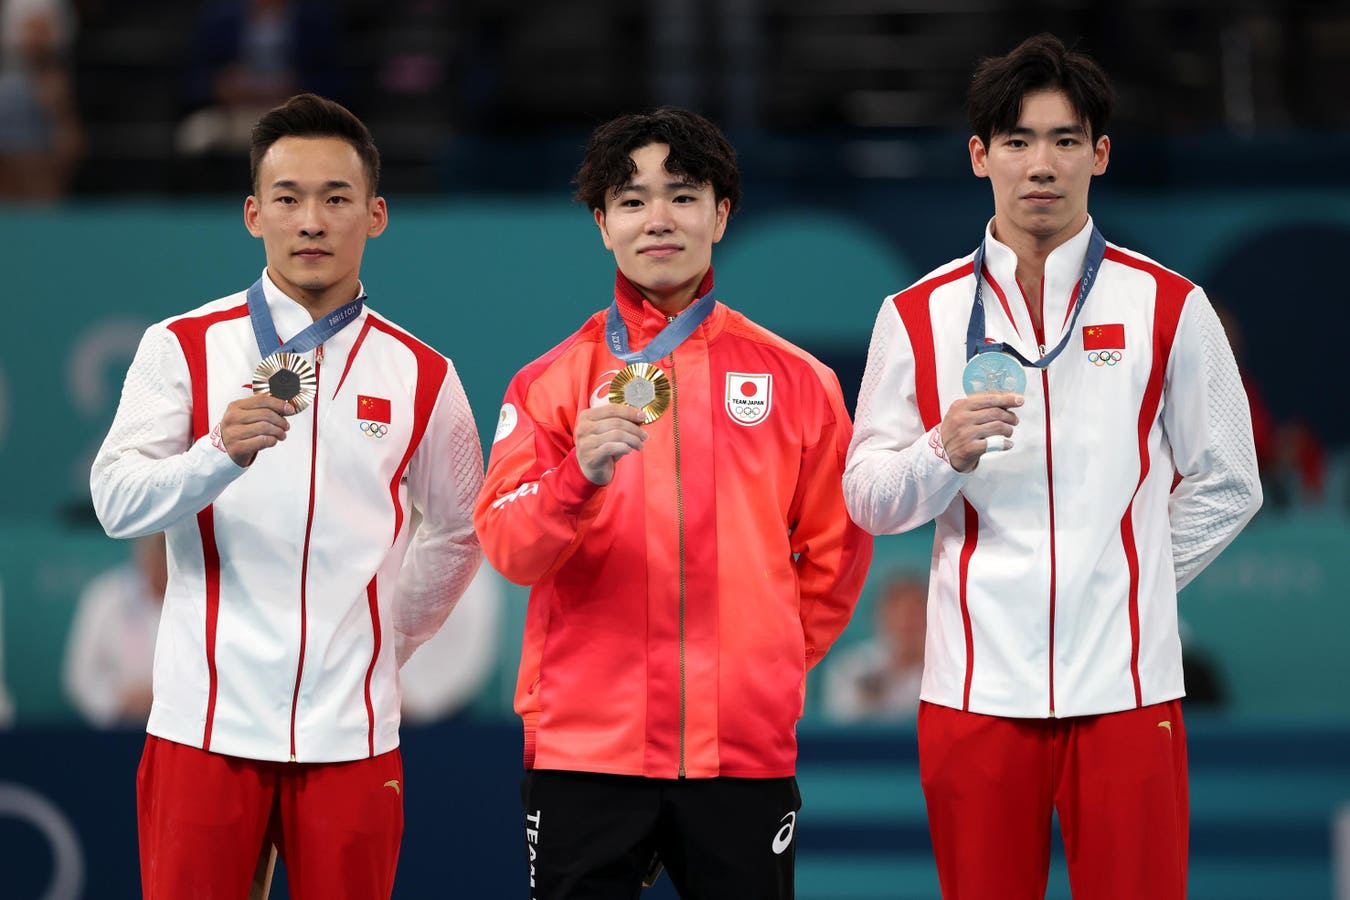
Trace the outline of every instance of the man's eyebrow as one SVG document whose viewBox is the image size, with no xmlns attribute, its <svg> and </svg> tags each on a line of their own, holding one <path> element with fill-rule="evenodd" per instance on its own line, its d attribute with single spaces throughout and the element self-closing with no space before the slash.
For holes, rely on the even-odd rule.
<svg viewBox="0 0 1350 900">
<path fill-rule="evenodd" d="M 665 189 L 673 191 L 686 190 L 699 190 L 705 186 L 682 179 L 668 182 L 664 185 Z M 626 183 L 616 188 L 614 192 L 616 196 L 628 192 L 647 193 L 651 190 L 646 186 L 633 183 Z"/>
<path fill-rule="evenodd" d="M 350 182 L 343 180 L 331 180 L 324 183 L 323 188 L 326 190 L 350 190 L 354 187 Z M 292 179 L 279 179 L 272 184 L 273 189 L 294 190 L 300 190 L 300 184 Z"/>
<path fill-rule="evenodd" d="M 1052 136 L 1073 135 L 1086 135 L 1086 129 L 1080 124 L 1059 126 L 1048 129 L 1047 133 Z M 1034 129 L 1024 126 L 1014 126 L 1005 133 L 1009 135 L 1021 137 L 1028 136 L 1034 136 L 1036 133 Z"/>
</svg>

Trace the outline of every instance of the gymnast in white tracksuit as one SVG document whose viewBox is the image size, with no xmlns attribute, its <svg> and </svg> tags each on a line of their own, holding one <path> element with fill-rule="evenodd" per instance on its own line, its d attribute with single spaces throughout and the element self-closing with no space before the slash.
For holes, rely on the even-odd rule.
<svg viewBox="0 0 1350 900">
<path fill-rule="evenodd" d="M 481 447 L 469 406 L 451 361 L 367 307 L 358 269 L 366 239 L 381 234 L 388 220 L 384 198 L 377 196 L 378 154 L 364 125 L 339 105 L 304 94 L 265 115 L 254 130 L 254 193 L 244 202 L 244 225 L 264 242 L 268 265 L 254 286 L 148 328 L 129 370 L 115 420 L 92 468 L 91 489 L 99 519 L 115 538 L 167 532 L 168 580 L 155 653 L 152 707 L 137 786 L 143 889 L 146 899 L 245 897 L 263 846 L 274 841 L 285 862 L 290 895 L 301 900 L 390 897 L 403 826 L 398 667 L 441 626 L 482 559 L 470 516 L 482 479 Z"/>
<path fill-rule="evenodd" d="M 951 262 L 885 301 L 876 319 L 844 481 L 849 513 L 873 534 L 896 533 L 936 520 L 919 725 L 921 769 L 944 898 L 1044 897 L 1051 806 L 1060 813 L 1076 896 L 1091 898 L 1184 897 L 1187 811 L 1181 648 L 1177 626 L 1177 593 L 1229 543 L 1261 503 L 1248 406 L 1223 329 L 1202 288 L 1145 257 L 1104 241 L 1087 212 L 1088 185 L 1109 161 L 1109 88 L 1096 64 L 1044 35 L 984 65 L 971 88 L 971 166 L 994 187 L 995 209 L 979 252 Z M 985 350 L 1000 346 L 1023 357 L 1024 388 L 972 383 L 962 376 L 970 359 L 978 377 Z"/>
</svg>

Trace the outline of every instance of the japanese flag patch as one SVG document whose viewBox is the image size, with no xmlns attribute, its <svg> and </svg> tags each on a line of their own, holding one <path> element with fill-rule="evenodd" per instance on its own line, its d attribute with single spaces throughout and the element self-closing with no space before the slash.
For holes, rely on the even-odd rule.
<svg viewBox="0 0 1350 900">
<path fill-rule="evenodd" d="M 733 421 L 745 426 L 754 426 L 765 420 L 770 413 L 772 402 L 772 375 L 767 373 L 761 374 L 727 372 L 725 403 L 727 411 Z"/>
</svg>

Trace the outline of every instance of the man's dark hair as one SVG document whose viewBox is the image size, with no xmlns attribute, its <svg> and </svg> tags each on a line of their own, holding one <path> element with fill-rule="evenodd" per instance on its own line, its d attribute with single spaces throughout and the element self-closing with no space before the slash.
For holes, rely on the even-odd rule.
<svg viewBox="0 0 1350 900">
<path fill-rule="evenodd" d="M 715 125 L 703 116 L 678 108 L 662 107 L 648 113 L 623 115 L 598 127 L 590 136 L 581 166 L 575 178 L 577 189 L 575 197 L 593 210 L 604 210 L 607 200 L 615 196 L 630 181 L 636 170 L 631 153 L 651 144 L 663 143 L 671 147 L 663 167 L 692 184 L 711 186 L 717 201 L 729 199 L 732 214 L 738 208 L 741 195 L 740 178 L 734 149 Z"/>
<path fill-rule="evenodd" d="M 301 93 L 264 114 L 253 128 L 250 155 L 250 174 L 254 193 L 258 190 L 258 172 L 261 161 L 270 147 L 279 139 L 285 137 L 319 138 L 330 137 L 345 140 L 355 149 L 363 165 L 369 197 L 377 193 L 380 170 L 380 154 L 369 131 L 362 121 L 340 104 L 311 93 Z"/>
<path fill-rule="evenodd" d="M 1104 134 L 1114 105 L 1114 91 L 1106 74 L 1096 62 L 1087 55 L 1071 51 L 1053 34 L 1040 34 L 1025 41 L 1005 56 L 984 59 L 977 65 L 967 97 L 967 113 L 973 132 L 987 147 L 993 135 L 1008 133 L 1017 125 L 1025 96 L 1042 91 L 1060 91 L 1066 96 L 1071 107 L 1086 126 L 1093 143 Z"/>
</svg>

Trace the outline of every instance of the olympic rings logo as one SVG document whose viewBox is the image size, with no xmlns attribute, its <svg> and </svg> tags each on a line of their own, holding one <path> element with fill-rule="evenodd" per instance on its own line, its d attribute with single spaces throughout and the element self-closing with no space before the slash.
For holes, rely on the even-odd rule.
<svg viewBox="0 0 1350 900">
<path fill-rule="evenodd" d="M 361 421 L 360 428 L 363 434 L 376 439 L 383 438 L 389 431 L 389 426 L 386 424 L 368 421 Z"/>
<path fill-rule="evenodd" d="M 1106 366 L 1115 366 L 1122 358 L 1122 354 L 1119 350 L 1111 351 L 1093 351 L 1088 353 L 1088 360 L 1097 367 Z"/>
</svg>

